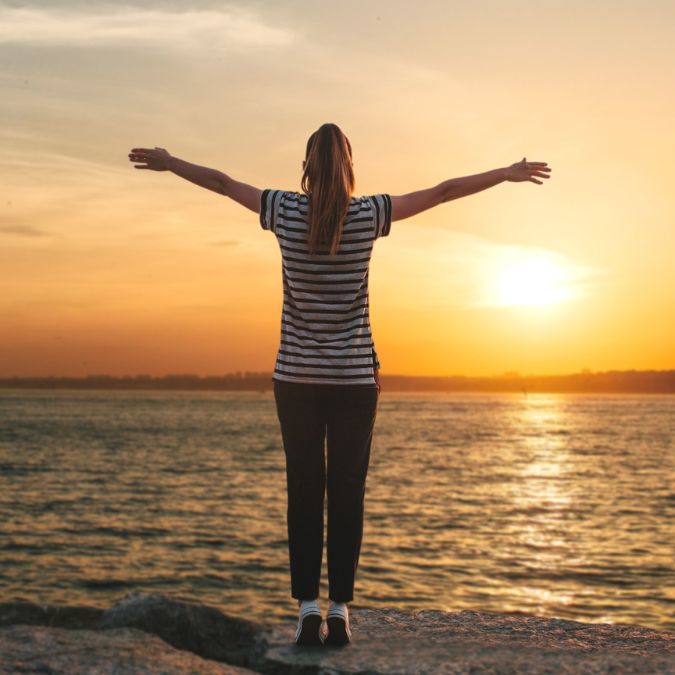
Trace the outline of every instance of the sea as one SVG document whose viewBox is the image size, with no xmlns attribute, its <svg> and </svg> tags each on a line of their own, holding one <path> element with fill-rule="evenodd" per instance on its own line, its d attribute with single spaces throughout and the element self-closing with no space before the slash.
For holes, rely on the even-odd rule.
<svg viewBox="0 0 675 675">
<path fill-rule="evenodd" d="M 516 612 L 594 623 L 635 624 L 675 631 L 675 395 L 381 392 L 366 487 L 363 539 L 352 607 L 397 607 L 407 610 Z M 264 622 L 297 621 L 297 601 L 291 598 L 287 530 L 285 460 L 272 392 L 50 390 L 0 389 L 0 602 L 23 601 L 108 608 L 131 592 L 160 592 L 176 599 L 213 606 L 228 614 Z M 328 607 L 327 563 L 325 549 L 319 602 Z"/>
</svg>

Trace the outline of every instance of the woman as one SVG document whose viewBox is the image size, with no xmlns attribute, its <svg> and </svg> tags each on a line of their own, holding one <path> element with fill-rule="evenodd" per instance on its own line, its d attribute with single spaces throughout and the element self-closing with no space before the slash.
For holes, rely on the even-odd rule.
<svg viewBox="0 0 675 675">
<path fill-rule="evenodd" d="M 282 257 L 283 302 L 280 343 L 273 376 L 275 400 L 285 451 L 288 498 L 287 519 L 292 597 L 297 599 L 300 610 L 294 642 L 301 645 L 346 644 L 351 638 L 348 605 L 352 600 L 362 538 L 366 478 L 379 393 L 379 363 L 370 329 L 368 283 L 369 262 L 375 238 L 389 235 L 391 222 L 407 218 L 440 204 L 507 181 L 543 183 L 534 177 L 550 178 L 545 162 L 522 162 L 476 175 L 447 180 L 433 187 L 395 197 L 385 193 L 355 198 L 351 144 L 337 125 L 326 122 L 307 140 L 301 185 L 303 192 L 255 188 L 219 171 L 186 162 L 161 149 L 134 148 L 128 156 L 137 168 L 171 172 L 196 184 L 229 197 L 258 214 L 261 227 L 276 234 Z M 327 555 L 329 583 L 329 606 L 325 622 L 317 601 L 323 552 L 324 492 L 328 494 Z M 327 469 L 323 446 L 327 445 Z"/>
</svg>

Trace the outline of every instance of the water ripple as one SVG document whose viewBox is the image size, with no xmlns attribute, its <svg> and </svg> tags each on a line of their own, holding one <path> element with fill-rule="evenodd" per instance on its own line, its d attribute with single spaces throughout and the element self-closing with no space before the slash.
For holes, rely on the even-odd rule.
<svg viewBox="0 0 675 675">
<path fill-rule="evenodd" d="M 382 393 L 367 484 L 364 532 L 354 603 L 420 609 L 519 610 L 580 621 L 609 620 L 674 630 L 675 579 L 672 519 L 675 506 L 675 396 L 403 394 Z M 290 597 L 286 519 L 285 457 L 271 393 L 200 392 L 2 391 L 0 395 L 0 571 L 5 599 L 107 606 L 131 590 L 154 589 L 260 620 L 295 618 L 296 604 Z M 320 597 L 327 598 L 327 558 L 324 548 Z"/>
</svg>

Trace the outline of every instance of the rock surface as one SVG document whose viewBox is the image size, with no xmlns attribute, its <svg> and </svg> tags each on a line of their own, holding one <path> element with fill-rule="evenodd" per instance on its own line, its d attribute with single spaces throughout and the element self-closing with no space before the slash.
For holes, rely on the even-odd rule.
<svg viewBox="0 0 675 675">
<path fill-rule="evenodd" d="M 615 673 L 675 673 L 675 633 L 654 631 L 643 627 L 594 624 L 538 617 L 527 614 L 465 611 L 455 613 L 427 610 L 412 613 L 389 609 L 350 609 L 350 623 L 353 633 L 352 642 L 343 648 L 301 648 L 289 644 L 293 631 L 287 626 L 273 627 L 267 637 L 267 648 L 255 666 L 262 673 L 355 673 L 364 674 L 387 673 L 392 675 L 420 673 L 535 673 L 568 674 Z"/>
<path fill-rule="evenodd" d="M 419 611 L 405 612 L 394 608 L 374 609 L 350 608 L 352 642 L 344 647 L 299 647 L 292 642 L 296 622 L 266 626 L 221 613 L 217 608 L 176 600 L 157 593 L 127 595 L 109 609 L 17 603 L 0 603 L 0 673 L 38 672 L 61 673 L 245 673 L 337 675 L 343 673 L 364 675 L 430 673 L 675 673 L 675 634 L 636 626 L 585 623 L 539 617 L 520 613 Z"/>
<path fill-rule="evenodd" d="M 116 628 L 136 629 L 133 634 L 156 636 L 161 639 L 152 643 L 151 648 L 156 651 L 159 645 L 167 646 L 168 662 L 177 662 L 175 651 L 204 659 L 245 667 L 259 656 L 262 645 L 258 636 L 264 635 L 264 626 L 241 618 L 227 616 L 215 607 L 176 600 L 158 593 L 138 593 L 126 595 L 108 610 L 75 606 L 67 607 L 21 602 L 0 604 L 0 673 L 11 672 L 4 662 L 7 653 L 21 653 L 20 643 L 22 639 L 30 640 L 29 632 L 7 633 L 4 626 L 14 626 L 18 624 L 37 625 L 60 629 L 55 631 L 53 639 L 64 640 L 63 629 L 69 629 L 76 635 L 80 634 L 80 639 L 89 652 L 99 648 L 95 631 L 116 635 Z M 54 672 L 74 673 L 79 672 L 92 672 L 80 667 L 81 660 L 76 660 L 69 669 L 58 670 L 61 666 L 54 666 Z M 192 670 L 180 668 L 156 672 L 202 672 L 198 669 Z M 46 651 L 51 643 L 45 637 L 50 631 L 41 631 Z M 135 670 L 131 669 L 122 672 L 152 672 L 140 666 Z M 120 652 L 129 648 L 125 645 L 129 638 L 123 636 Z M 104 645 L 113 645 L 111 636 Z M 139 659 L 141 655 L 139 646 L 136 655 Z M 39 649 L 39 640 L 32 648 Z M 231 669 L 225 672 L 237 672 Z"/>
<path fill-rule="evenodd" d="M 41 626 L 15 625 L 0 629 L 0 673 L 33 673 L 117 675 L 122 673 L 175 674 L 191 673 L 209 675 L 224 675 L 251 674 L 255 671 L 204 659 L 188 651 L 183 651 L 173 648 L 161 639 L 137 629 L 129 628 L 106 630 L 71 629 Z"/>
<path fill-rule="evenodd" d="M 178 601 L 157 593 L 147 594 L 130 594 L 104 612 L 96 627 L 104 630 L 113 628 L 132 627 L 154 634 L 175 648 L 192 652 L 206 658 L 247 667 L 259 655 L 256 649 L 257 637 L 263 634 L 264 626 L 241 618 L 227 616 L 217 608 L 204 605 Z"/>
</svg>

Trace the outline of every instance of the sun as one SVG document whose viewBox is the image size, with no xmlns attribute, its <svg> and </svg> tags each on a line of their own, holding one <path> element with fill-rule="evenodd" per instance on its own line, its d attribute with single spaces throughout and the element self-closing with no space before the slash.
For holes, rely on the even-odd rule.
<svg viewBox="0 0 675 675">
<path fill-rule="evenodd" d="M 563 268 L 558 265 L 553 261 L 543 258 L 534 258 L 513 262 L 503 268 L 498 276 L 497 284 L 498 292 L 498 304 L 502 306 L 527 306 L 540 307 L 550 305 L 567 299 L 569 295 L 564 285 L 565 275 Z"/>
</svg>

